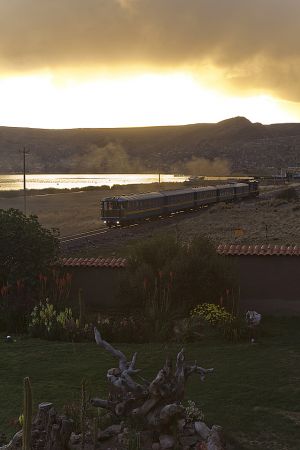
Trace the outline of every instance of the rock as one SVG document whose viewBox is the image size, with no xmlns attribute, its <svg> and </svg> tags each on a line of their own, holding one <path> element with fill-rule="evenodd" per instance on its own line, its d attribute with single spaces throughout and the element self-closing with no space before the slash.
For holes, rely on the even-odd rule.
<svg viewBox="0 0 300 450">
<path fill-rule="evenodd" d="M 122 425 L 120 424 L 116 424 L 118 425 L 112 425 L 104 430 L 112 434 L 113 435 L 115 435 L 121 433 L 122 429 Z"/>
<path fill-rule="evenodd" d="M 207 441 L 207 450 L 224 450 L 222 431 L 222 427 L 215 424 L 212 428 Z"/>
<path fill-rule="evenodd" d="M 161 450 L 161 448 L 160 444 L 156 442 L 157 443 L 153 443 L 152 446 L 152 450 Z"/>
<path fill-rule="evenodd" d="M 121 444 L 125 446 L 128 445 L 129 436 L 128 432 L 124 431 L 124 432 L 118 434 L 117 437 L 119 444 Z"/>
<path fill-rule="evenodd" d="M 183 415 L 183 411 L 184 411 L 182 406 L 174 403 L 175 404 L 171 404 L 167 405 L 161 409 L 160 414 L 160 421 L 164 424 L 166 424 L 170 422 L 175 416 L 179 417 Z"/>
<path fill-rule="evenodd" d="M 108 439 L 113 436 L 121 434 L 122 429 L 122 425 L 120 424 L 116 424 L 110 426 L 103 431 L 100 431 L 98 434 L 98 440 L 104 440 Z M 125 433 L 125 430 L 124 431 Z"/>
<path fill-rule="evenodd" d="M 71 433 L 70 439 L 70 443 L 73 445 L 75 445 L 79 443 L 81 439 L 81 435 L 79 434 Z"/>
<path fill-rule="evenodd" d="M 182 433 L 186 424 L 186 420 L 185 419 L 181 419 L 177 421 L 177 428 L 180 434 L 181 433 Z"/>
<path fill-rule="evenodd" d="M 195 434 L 194 435 L 186 436 L 182 436 L 179 438 L 180 444 L 184 447 L 190 447 L 196 444 L 199 440 L 199 436 Z"/>
<path fill-rule="evenodd" d="M 207 450 L 207 446 L 205 442 L 203 441 L 201 442 L 200 442 L 197 444 L 196 445 L 194 448 L 194 450 Z"/>
<path fill-rule="evenodd" d="M 173 448 L 175 445 L 175 440 L 173 436 L 171 435 L 163 434 L 165 435 L 160 435 L 159 440 L 161 449 L 163 450 L 168 449 L 173 449 Z"/>
<path fill-rule="evenodd" d="M 210 429 L 208 427 L 205 423 L 201 421 L 198 421 L 194 423 L 194 426 L 197 433 L 202 439 L 206 441 L 207 440 L 210 433 Z"/>
<path fill-rule="evenodd" d="M 34 422 L 34 424 L 37 428 L 41 430 L 45 430 L 47 428 L 50 410 L 53 408 L 53 404 L 48 402 L 43 402 L 38 405 L 38 412 Z"/>
<path fill-rule="evenodd" d="M 186 436 L 193 435 L 195 434 L 195 430 L 194 425 L 195 424 L 187 423 L 184 428 L 183 430 L 183 434 Z"/>
<path fill-rule="evenodd" d="M 140 432 L 140 441 L 142 445 L 142 449 L 145 446 L 149 446 L 149 444 L 153 442 L 153 433 L 150 431 L 145 430 Z"/>
</svg>

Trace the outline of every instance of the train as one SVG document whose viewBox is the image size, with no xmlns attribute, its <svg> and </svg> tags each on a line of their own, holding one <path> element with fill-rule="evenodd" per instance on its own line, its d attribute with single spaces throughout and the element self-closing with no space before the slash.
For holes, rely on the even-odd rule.
<svg viewBox="0 0 300 450">
<path fill-rule="evenodd" d="M 101 219 L 108 227 L 128 225 L 149 219 L 164 216 L 169 216 L 178 212 L 198 209 L 220 202 L 229 202 L 239 200 L 246 198 L 256 197 L 259 193 L 259 189 L 258 182 L 254 180 L 246 182 L 238 182 L 221 185 L 203 187 L 189 188 L 137 194 L 133 194 L 104 198 L 101 202 Z"/>
</svg>

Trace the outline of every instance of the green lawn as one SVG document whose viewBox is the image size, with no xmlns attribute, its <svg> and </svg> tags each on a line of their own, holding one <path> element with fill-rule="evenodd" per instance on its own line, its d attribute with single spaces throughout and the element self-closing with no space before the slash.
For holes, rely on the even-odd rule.
<svg viewBox="0 0 300 450">
<path fill-rule="evenodd" d="M 186 345 L 186 357 L 192 361 L 196 359 L 201 366 L 215 368 L 215 373 L 207 377 L 203 384 L 195 375 L 188 384 L 187 398 L 193 399 L 201 404 L 207 424 L 221 424 L 231 438 L 237 442 L 236 449 L 275 450 L 299 450 L 300 446 L 300 319 L 269 319 L 265 321 L 264 333 L 259 344 L 251 345 L 247 343 L 232 344 L 218 339 L 208 338 L 198 343 Z M 92 343 L 75 344 L 43 341 L 35 339 L 17 339 L 17 343 L 11 344 L 0 343 L 0 431 L 12 432 L 10 422 L 20 414 L 22 399 L 22 378 L 30 375 L 36 404 L 42 401 L 52 401 L 59 408 L 79 395 L 80 382 L 83 377 L 87 380 L 91 394 L 105 397 L 106 383 L 105 378 L 106 370 L 116 364 L 104 350 Z M 175 356 L 181 345 L 150 344 L 146 345 L 121 344 L 117 346 L 129 355 L 138 350 L 138 365 L 142 370 L 142 375 L 150 378 L 162 365 L 167 351 Z"/>
</svg>

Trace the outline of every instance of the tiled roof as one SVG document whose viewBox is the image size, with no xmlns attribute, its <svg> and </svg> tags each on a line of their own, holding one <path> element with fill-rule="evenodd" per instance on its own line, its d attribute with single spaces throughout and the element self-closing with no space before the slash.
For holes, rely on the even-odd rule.
<svg viewBox="0 0 300 450">
<path fill-rule="evenodd" d="M 67 267 L 91 267 L 114 268 L 121 268 L 125 267 L 126 263 L 126 258 L 116 258 L 112 257 L 102 258 L 97 258 L 62 258 L 62 264 Z"/>
<path fill-rule="evenodd" d="M 300 246 L 298 245 L 291 246 L 277 245 L 250 245 L 228 244 L 220 244 L 217 248 L 217 253 L 221 255 L 228 255 L 239 256 L 243 255 L 264 256 L 300 256 Z M 126 265 L 126 258 L 107 257 L 103 258 L 99 257 L 100 258 L 62 258 L 62 264 L 66 267 L 90 267 L 113 268 L 124 268 Z"/>
<path fill-rule="evenodd" d="M 278 245 L 265 245 L 267 244 L 259 245 L 249 245 L 227 244 L 220 244 L 217 248 L 217 253 L 221 255 L 243 255 L 266 256 L 272 255 L 283 256 L 300 256 L 300 246 L 294 245 L 290 246 Z"/>
</svg>

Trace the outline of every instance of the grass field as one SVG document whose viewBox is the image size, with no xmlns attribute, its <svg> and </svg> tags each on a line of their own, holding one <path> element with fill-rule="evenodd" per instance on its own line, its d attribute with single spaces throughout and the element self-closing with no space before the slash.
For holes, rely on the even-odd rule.
<svg viewBox="0 0 300 450">
<path fill-rule="evenodd" d="M 188 387 L 187 398 L 193 399 L 200 403 L 205 415 L 205 421 L 209 424 L 221 424 L 236 445 L 236 449 L 269 450 L 295 450 L 300 448 L 300 318 L 289 319 L 266 319 L 260 343 L 252 345 L 246 342 L 236 344 L 228 343 L 216 338 L 207 338 L 200 342 L 186 345 L 186 357 L 192 361 L 196 359 L 201 366 L 215 368 L 215 373 L 207 377 L 204 384 L 196 377 L 190 379 Z M 78 397 L 82 377 L 86 379 L 92 396 L 105 396 L 106 386 L 105 375 L 107 369 L 115 365 L 110 355 L 93 343 L 72 344 L 28 339 L 17 339 L 16 343 L 10 344 L 0 343 L 0 432 L 13 433 L 10 422 L 20 414 L 22 399 L 22 380 L 24 376 L 31 376 L 35 404 L 44 401 L 52 401 L 59 408 Z M 120 344 L 117 346 L 129 355 L 138 350 L 138 367 L 142 369 L 142 375 L 149 378 L 160 368 L 168 351 L 174 357 L 181 345 L 147 344 L 149 345 Z"/>
</svg>

